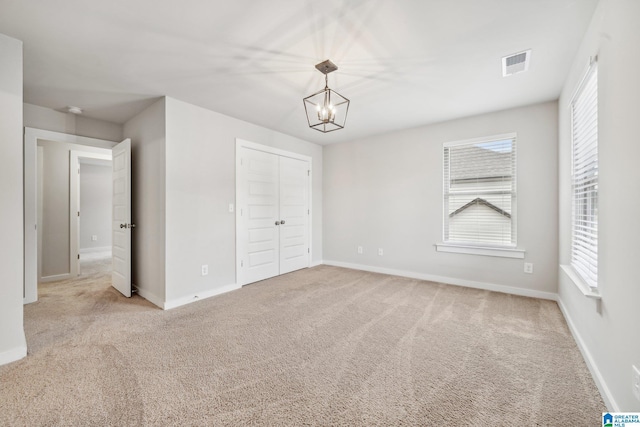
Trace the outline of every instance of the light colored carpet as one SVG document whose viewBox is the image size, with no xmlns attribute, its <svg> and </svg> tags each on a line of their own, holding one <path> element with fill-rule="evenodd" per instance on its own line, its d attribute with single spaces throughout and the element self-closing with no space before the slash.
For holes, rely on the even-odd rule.
<svg viewBox="0 0 640 427">
<path fill-rule="evenodd" d="M 109 287 L 109 276 L 100 271 L 84 276 L 83 281 L 42 284 L 39 302 L 25 306 L 25 327 L 29 349 L 28 358 L 0 368 L 0 425 L 366 425 L 546 425 L 596 425 L 605 407 L 556 304 L 552 302 L 326 266 L 320 266 L 260 282 L 230 293 L 168 311 L 159 310 L 137 295 L 128 300 Z"/>
</svg>

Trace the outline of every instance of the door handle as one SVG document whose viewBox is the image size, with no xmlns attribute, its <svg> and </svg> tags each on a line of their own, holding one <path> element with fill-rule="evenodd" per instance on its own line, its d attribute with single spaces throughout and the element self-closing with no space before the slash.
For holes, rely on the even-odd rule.
<svg viewBox="0 0 640 427">
<path fill-rule="evenodd" d="M 275 224 L 276 226 L 280 225 L 280 221 L 276 221 Z"/>
<path fill-rule="evenodd" d="M 137 226 L 134 224 L 120 224 L 120 228 L 134 228 Z"/>
<path fill-rule="evenodd" d="M 281 219 L 280 224 L 284 225 L 286 223 L 284 222 L 286 221 L 282 220 Z"/>
<path fill-rule="evenodd" d="M 127 228 L 127 225 L 125 224 L 120 224 L 120 228 Z"/>
</svg>

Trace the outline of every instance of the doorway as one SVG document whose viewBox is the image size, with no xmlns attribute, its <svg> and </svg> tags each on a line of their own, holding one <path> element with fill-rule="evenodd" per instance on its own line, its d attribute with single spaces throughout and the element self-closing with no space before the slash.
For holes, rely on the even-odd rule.
<svg viewBox="0 0 640 427">
<path fill-rule="evenodd" d="M 72 150 L 109 155 L 116 142 L 30 128 L 25 128 L 24 153 L 24 203 L 25 207 L 24 230 L 24 254 L 25 260 L 24 283 L 24 303 L 36 302 L 38 281 L 50 281 L 61 280 L 72 276 L 78 265 L 76 252 L 75 260 L 71 251 L 73 246 L 70 201 L 74 193 L 69 191 L 73 174 L 69 174 Z M 54 173 L 59 179 L 54 180 L 44 179 L 42 170 L 54 167 L 46 163 L 43 151 L 55 148 L 59 148 L 51 158 L 53 164 L 56 158 L 65 160 L 62 167 L 55 167 Z M 52 204 L 61 215 L 48 217 L 54 221 L 46 224 L 43 220 L 50 212 L 45 212 L 49 204 L 44 201 L 47 186 L 55 187 L 50 195 Z M 44 238 L 57 243 L 47 246 L 42 244 Z"/>
<path fill-rule="evenodd" d="M 311 256 L 311 189 L 312 170 L 310 157 L 241 140 L 236 140 L 236 240 L 237 284 L 243 285 L 300 269 L 309 267 Z"/>
<path fill-rule="evenodd" d="M 71 254 L 77 254 L 77 276 L 92 274 L 99 272 L 105 273 L 111 271 L 112 251 L 112 214 L 111 210 L 112 202 L 112 165 L 111 154 L 103 154 L 71 151 L 70 177 L 75 178 L 70 180 L 70 194 L 78 197 L 70 197 L 70 228 L 72 232 L 70 238 L 72 243 Z"/>
</svg>

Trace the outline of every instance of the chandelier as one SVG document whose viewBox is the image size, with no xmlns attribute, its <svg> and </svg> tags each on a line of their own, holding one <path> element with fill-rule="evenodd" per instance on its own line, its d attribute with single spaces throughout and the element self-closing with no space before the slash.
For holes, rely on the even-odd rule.
<svg viewBox="0 0 640 427">
<path fill-rule="evenodd" d="M 326 133 L 344 128 L 349 107 L 350 101 L 335 91 L 328 87 L 328 74 L 339 68 L 329 60 L 323 61 L 314 67 L 325 75 L 325 88 L 315 93 L 304 98 L 303 101 L 308 122 L 310 128 Z"/>
</svg>

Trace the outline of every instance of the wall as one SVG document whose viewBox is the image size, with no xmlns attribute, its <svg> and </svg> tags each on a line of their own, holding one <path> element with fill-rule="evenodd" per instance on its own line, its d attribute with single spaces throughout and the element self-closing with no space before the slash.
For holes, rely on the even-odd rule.
<svg viewBox="0 0 640 427">
<path fill-rule="evenodd" d="M 170 304 L 176 304 L 203 292 L 211 293 L 236 283 L 235 270 L 235 214 L 227 212 L 229 203 L 235 203 L 235 139 L 237 138 L 294 152 L 312 157 L 313 178 L 312 203 L 312 263 L 322 261 L 322 182 L 323 164 L 321 146 L 314 144 L 167 97 L 166 195 L 167 299 Z M 209 276 L 201 276 L 201 267 L 204 263 L 209 265 Z"/>
<path fill-rule="evenodd" d="M 23 255 L 23 195 L 21 182 L 23 178 L 22 151 L 22 100 L 23 70 L 22 57 L 23 47 L 20 41 L 0 34 L 0 119 L 0 199 L 0 221 L 4 226 L 0 244 L 0 364 L 8 363 L 26 356 L 26 343 L 23 326 L 23 270 L 24 266 Z"/>
<path fill-rule="evenodd" d="M 541 104 L 461 119 L 324 147 L 324 260 L 329 263 L 436 280 L 448 283 L 485 287 L 521 294 L 553 298 L 557 288 L 557 102 Z M 526 249 L 525 261 L 534 263 L 534 274 L 523 274 L 523 260 L 453 253 L 436 252 L 433 245 L 442 241 L 443 143 L 501 134 L 517 132 L 517 219 L 518 247 Z M 364 254 L 357 254 L 357 246 L 363 246 Z M 377 256 L 377 248 L 383 248 L 384 256 Z"/>
<path fill-rule="evenodd" d="M 124 124 L 124 135 L 131 139 L 132 161 L 132 220 L 137 226 L 132 232 L 132 280 L 140 295 L 157 305 L 162 307 L 165 300 L 165 204 L 165 136 L 166 132 L 165 109 L 165 99 L 162 98 Z"/>
<path fill-rule="evenodd" d="M 53 131 L 75 135 L 109 140 L 120 142 L 123 138 L 123 126 L 119 124 L 104 121 L 90 118 L 69 113 L 64 113 L 47 108 L 26 103 L 23 104 L 24 118 L 24 126 L 33 128 Z"/>
<path fill-rule="evenodd" d="M 87 252 L 91 250 L 107 248 L 111 251 L 112 233 L 111 213 L 112 207 L 112 165 L 108 164 L 104 165 L 85 163 L 81 161 L 80 170 L 80 252 Z M 97 237 L 97 241 L 91 240 L 93 235 Z"/>
<path fill-rule="evenodd" d="M 640 16 L 640 3 L 636 0 L 602 0 L 599 4 L 575 60 L 559 101 L 559 219 L 559 255 L 561 264 L 568 264 L 570 259 L 571 211 L 571 144 L 569 104 L 575 90 L 586 71 L 589 56 L 598 55 L 599 173 L 599 197 L 598 288 L 602 296 L 601 307 L 583 295 L 562 270 L 559 274 L 559 292 L 560 304 L 585 355 L 610 409 L 617 411 L 640 411 L 640 402 L 632 396 L 632 364 L 640 368 L 640 309 L 640 289 L 636 265 L 640 259 L 640 223 L 637 216 L 640 211 L 639 185 L 640 181 L 638 130 L 640 83 L 638 72 L 640 68 L 640 27 L 636 19 Z"/>
<path fill-rule="evenodd" d="M 38 142 L 38 146 L 42 148 L 43 157 L 42 162 L 42 171 L 37 172 L 43 178 L 37 181 L 42 184 L 42 214 L 41 221 L 38 225 L 39 237 L 38 247 L 41 255 L 38 261 L 40 274 L 39 280 L 60 279 L 70 273 L 70 245 L 69 176 L 70 150 L 88 152 L 110 154 L 111 151 L 95 147 L 43 140 Z"/>
</svg>

